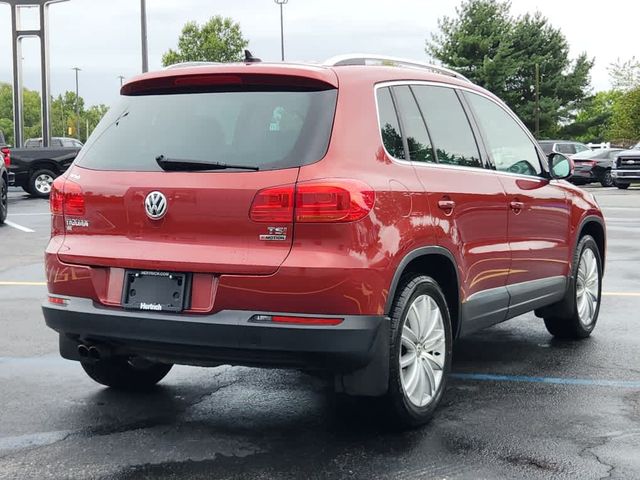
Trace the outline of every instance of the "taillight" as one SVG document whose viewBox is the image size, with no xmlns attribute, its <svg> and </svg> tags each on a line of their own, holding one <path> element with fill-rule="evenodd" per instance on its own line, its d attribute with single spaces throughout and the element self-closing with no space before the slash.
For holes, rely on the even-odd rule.
<svg viewBox="0 0 640 480">
<path fill-rule="evenodd" d="M 11 152 L 9 148 L 7 147 L 2 147 L 4 148 L 0 148 L 0 152 L 2 153 L 4 162 L 6 167 L 8 168 L 11 164 L 11 158 L 10 154 Z"/>
<path fill-rule="evenodd" d="M 251 207 L 250 218 L 255 222 L 285 222 L 289 223 L 293 221 L 304 223 L 352 222 L 364 218 L 373 208 L 375 201 L 375 193 L 372 188 L 360 181 L 339 179 L 307 182 L 298 183 L 295 187 L 293 185 L 268 188 L 257 192 Z"/>
<path fill-rule="evenodd" d="M 53 182 L 50 194 L 50 208 L 53 215 L 83 216 L 85 213 L 85 201 L 82 189 L 77 183 L 67 180 L 62 177 L 59 177 Z"/>
<path fill-rule="evenodd" d="M 292 222 L 293 216 L 294 185 L 286 185 L 288 186 L 273 187 L 262 190 L 257 193 L 253 201 L 250 213 L 250 217 L 253 221 L 260 222 L 277 222 L 288 223 Z"/>
<path fill-rule="evenodd" d="M 291 324 L 304 325 L 327 326 L 335 326 L 341 324 L 344 320 L 343 318 L 327 317 L 309 317 L 282 315 L 268 315 L 258 314 L 250 318 L 250 322 L 263 323 Z"/>
<path fill-rule="evenodd" d="M 375 194 L 371 187 L 361 182 L 353 180 L 337 180 L 333 181 L 307 182 L 298 184 L 296 189 L 295 222 L 350 222 L 362 219 L 371 211 L 375 202 Z"/>
</svg>

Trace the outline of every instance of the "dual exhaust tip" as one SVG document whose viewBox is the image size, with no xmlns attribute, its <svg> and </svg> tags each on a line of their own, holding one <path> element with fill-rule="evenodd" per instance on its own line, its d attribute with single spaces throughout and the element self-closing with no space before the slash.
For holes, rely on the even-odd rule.
<svg viewBox="0 0 640 480">
<path fill-rule="evenodd" d="M 98 361 L 107 357 L 108 357 L 110 352 L 102 347 L 98 346 L 91 346 L 80 344 L 77 348 L 78 355 L 83 359 Z"/>
</svg>

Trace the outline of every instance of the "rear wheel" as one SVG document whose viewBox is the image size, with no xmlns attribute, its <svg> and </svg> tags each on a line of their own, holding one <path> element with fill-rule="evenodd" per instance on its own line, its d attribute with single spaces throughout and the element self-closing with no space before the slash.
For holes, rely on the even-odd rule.
<svg viewBox="0 0 640 480">
<path fill-rule="evenodd" d="M 544 320 L 547 330 L 553 335 L 560 338 L 577 339 L 588 337 L 596 326 L 600 308 L 602 269 L 600 254 L 596 243 L 591 236 L 585 235 L 579 242 L 574 255 L 572 275 L 565 299 L 559 304 L 547 310 L 552 313 L 544 316 Z"/>
<path fill-rule="evenodd" d="M 622 183 L 616 182 L 615 185 L 618 189 L 628 189 L 630 185 L 630 183 Z"/>
<path fill-rule="evenodd" d="M 144 361 L 134 362 L 125 357 L 116 357 L 108 359 L 101 360 L 94 362 L 82 362 L 82 366 L 88 376 L 98 383 L 116 389 L 128 391 L 144 391 L 150 389 L 165 377 L 172 368 L 172 364 L 164 364 Z"/>
<path fill-rule="evenodd" d="M 0 177 L 0 224 L 4 223 L 6 219 L 8 211 L 8 187 L 7 182 L 4 177 Z"/>
<path fill-rule="evenodd" d="M 391 322 L 390 369 L 389 387 L 386 400 L 394 420 L 402 427 L 411 427 L 423 424 L 430 420 L 444 393 L 451 362 L 452 343 L 451 324 L 448 307 L 443 293 L 436 281 L 427 276 L 413 275 L 405 278 L 400 288 L 392 310 Z"/>
<path fill-rule="evenodd" d="M 612 187 L 614 184 L 613 179 L 611 175 L 611 172 L 608 168 L 602 175 L 600 182 L 603 187 Z"/>
<path fill-rule="evenodd" d="M 47 198 L 49 195 L 51 190 L 51 186 L 54 180 L 58 176 L 52 170 L 46 169 L 37 169 L 31 176 L 26 190 L 32 195 L 39 198 Z"/>
</svg>

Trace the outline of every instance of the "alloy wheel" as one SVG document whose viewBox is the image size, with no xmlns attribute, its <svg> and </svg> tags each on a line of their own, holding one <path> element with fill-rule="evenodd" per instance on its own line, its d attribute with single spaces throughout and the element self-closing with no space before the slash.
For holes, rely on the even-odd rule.
<svg viewBox="0 0 640 480">
<path fill-rule="evenodd" d="M 441 310 L 435 300 L 430 295 L 420 295 L 414 299 L 407 311 L 402 333 L 400 355 L 399 361 L 400 365 L 402 386 L 408 400 L 417 407 L 423 407 L 429 404 L 435 396 L 442 382 L 444 373 L 446 344 L 443 318 Z"/>
<path fill-rule="evenodd" d="M 585 248 L 581 256 L 578 268 L 576 288 L 576 303 L 578 315 L 581 323 L 586 327 L 590 326 L 594 319 L 596 314 L 600 296 L 599 287 L 600 282 L 598 264 L 595 256 L 593 252 L 590 248 Z"/>
<path fill-rule="evenodd" d="M 54 180 L 52 176 L 48 174 L 41 174 L 36 177 L 34 184 L 35 188 L 37 192 L 44 195 L 49 194 L 51 190 L 51 186 Z"/>
</svg>

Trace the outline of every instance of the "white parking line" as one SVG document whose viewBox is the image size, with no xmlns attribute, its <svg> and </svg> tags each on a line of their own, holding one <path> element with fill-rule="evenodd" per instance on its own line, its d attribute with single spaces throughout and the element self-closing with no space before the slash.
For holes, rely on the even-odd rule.
<svg viewBox="0 0 640 480">
<path fill-rule="evenodd" d="M 48 212 L 44 213 L 12 213 L 9 215 L 10 217 L 19 216 L 42 216 L 46 215 L 48 216 L 52 215 Z"/>
<path fill-rule="evenodd" d="M 11 221 L 7 220 L 5 220 L 5 224 L 11 227 L 24 232 L 29 233 L 34 233 L 35 231 L 31 229 L 15 223 Z"/>
</svg>

